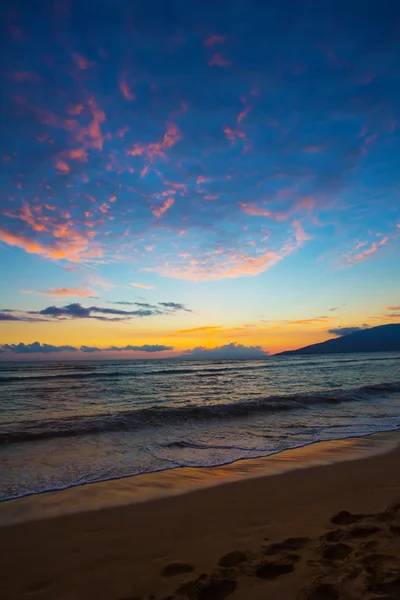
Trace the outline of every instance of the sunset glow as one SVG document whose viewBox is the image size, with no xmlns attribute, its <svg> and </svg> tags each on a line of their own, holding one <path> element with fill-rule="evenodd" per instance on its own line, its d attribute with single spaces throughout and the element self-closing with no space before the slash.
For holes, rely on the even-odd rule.
<svg viewBox="0 0 400 600">
<path fill-rule="evenodd" d="M 336 337 L 340 328 L 373 326 L 400 321 L 400 189 L 399 185 L 400 91 L 398 80 L 399 22 L 387 15 L 376 19 L 356 19 L 356 6 L 345 15 L 315 4 L 311 27 L 308 14 L 294 2 L 291 13 L 276 6 L 273 22 L 269 20 L 268 4 L 246 3 L 246 9 L 222 10 L 208 2 L 192 4 L 177 0 L 170 11 L 163 3 L 104 2 L 98 4 L 42 1 L 38 11 L 26 1 L 6 13 L 2 73 L 1 199 L 0 203 L 1 359 L 30 358 L 124 357 L 153 358 L 179 356 L 187 350 L 240 345 L 274 353 Z"/>
</svg>

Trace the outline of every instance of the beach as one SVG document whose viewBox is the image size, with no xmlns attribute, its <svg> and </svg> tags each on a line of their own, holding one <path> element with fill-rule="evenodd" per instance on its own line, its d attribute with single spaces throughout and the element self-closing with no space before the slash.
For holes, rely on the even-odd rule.
<svg viewBox="0 0 400 600">
<path fill-rule="evenodd" d="M 300 598 L 312 600 L 398 598 L 400 593 L 400 510 L 399 433 L 395 431 L 351 440 L 318 443 L 259 459 L 239 461 L 231 465 L 204 469 L 178 469 L 67 489 L 0 503 L 1 540 L 4 551 L 0 589 L 2 598 L 133 600 L 149 598 L 231 599 Z"/>
</svg>

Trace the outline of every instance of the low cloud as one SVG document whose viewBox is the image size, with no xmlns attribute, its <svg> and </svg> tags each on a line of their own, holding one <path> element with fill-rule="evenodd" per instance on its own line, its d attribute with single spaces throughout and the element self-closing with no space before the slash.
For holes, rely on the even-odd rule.
<svg viewBox="0 0 400 600">
<path fill-rule="evenodd" d="M 104 348 L 95 347 L 81 346 L 80 350 L 85 353 L 102 352 L 109 352 L 116 351 L 120 352 L 129 351 L 139 351 L 143 352 L 150 353 L 160 352 L 173 350 L 174 348 L 170 346 L 154 344 L 155 345 L 148 345 L 147 344 L 140 346 L 136 346 L 128 345 L 124 347 L 120 347 L 112 346 Z"/>
<path fill-rule="evenodd" d="M 0 321 L 18 321 L 22 320 L 17 316 L 6 312 L 0 312 Z"/>
<path fill-rule="evenodd" d="M 63 346 L 56 346 L 48 344 L 42 344 L 39 342 L 34 342 L 29 344 L 25 344 L 21 342 L 22 343 L 16 344 L 3 344 L 0 350 L 10 352 L 15 354 L 38 353 L 45 354 L 63 352 L 76 352 L 79 350 L 72 346 L 67 345 Z"/>
<path fill-rule="evenodd" d="M 341 327 L 335 328 L 328 330 L 328 333 L 335 335 L 339 337 L 340 337 L 361 331 L 369 328 L 369 324 L 364 324 L 361 326 L 353 326 Z"/>
<path fill-rule="evenodd" d="M 183 304 L 179 303 L 169 302 L 160 302 L 159 305 L 171 310 L 175 311 L 179 311 L 192 312 L 191 310 L 186 308 Z"/>
<path fill-rule="evenodd" d="M 260 346 L 245 346 L 241 344 L 231 343 L 226 345 L 212 348 L 198 347 L 190 350 L 186 350 L 181 357 L 182 358 L 202 359 L 203 358 L 262 358 L 268 356 L 268 352 L 263 350 Z"/>
<path fill-rule="evenodd" d="M 170 351 L 174 349 L 173 347 L 169 346 L 156 344 L 152 345 L 147 344 L 139 346 L 128 345 L 124 347 L 111 346 L 106 348 L 92 347 L 83 345 L 78 348 L 69 345 L 59 346 L 37 342 L 26 344 L 22 342 L 18 344 L 4 344 L 0 346 L 0 353 L 25 354 L 29 354 L 33 353 L 38 354 L 47 354 L 65 352 L 76 352 L 80 351 L 84 353 L 107 352 L 121 352 L 130 351 L 152 353 Z"/>
</svg>

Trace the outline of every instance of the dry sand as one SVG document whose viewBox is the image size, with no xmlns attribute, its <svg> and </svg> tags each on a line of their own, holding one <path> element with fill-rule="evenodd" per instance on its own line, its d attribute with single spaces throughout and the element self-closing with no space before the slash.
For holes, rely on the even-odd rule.
<svg viewBox="0 0 400 600">
<path fill-rule="evenodd" d="M 0 598 L 127 600 L 145 599 L 244 600 L 332 600 L 379 599 L 394 600 L 400 598 L 400 503 L 400 466 L 399 431 L 353 441 L 324 443 L 266 458 L 214 469 L 184 469 L 99 484 L 2 503 L 0 509 L 2 559 L 0 581 Z"/>
</svg>

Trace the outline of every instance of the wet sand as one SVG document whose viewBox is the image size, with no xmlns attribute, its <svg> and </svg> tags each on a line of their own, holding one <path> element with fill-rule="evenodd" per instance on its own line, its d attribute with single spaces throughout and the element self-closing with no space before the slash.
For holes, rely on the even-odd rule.
<svg viewBox="0 0 400 600">
<path fill-rule="evenodd" d="M 177 469 L 167 472 L 84 486 L 64 491 L 23 498 L 0 504 L 0 528 L 2 552 L 0 587 L 0 598 L 132 600 L 141 598 L 211 600 L 227 598 L 249 600 L 279 599 L 336 600 L 400 598 L 400 504 L 400 431 L 353 440 L 323 443 L 269 457 L 211 469 Z"/>
</svg>

